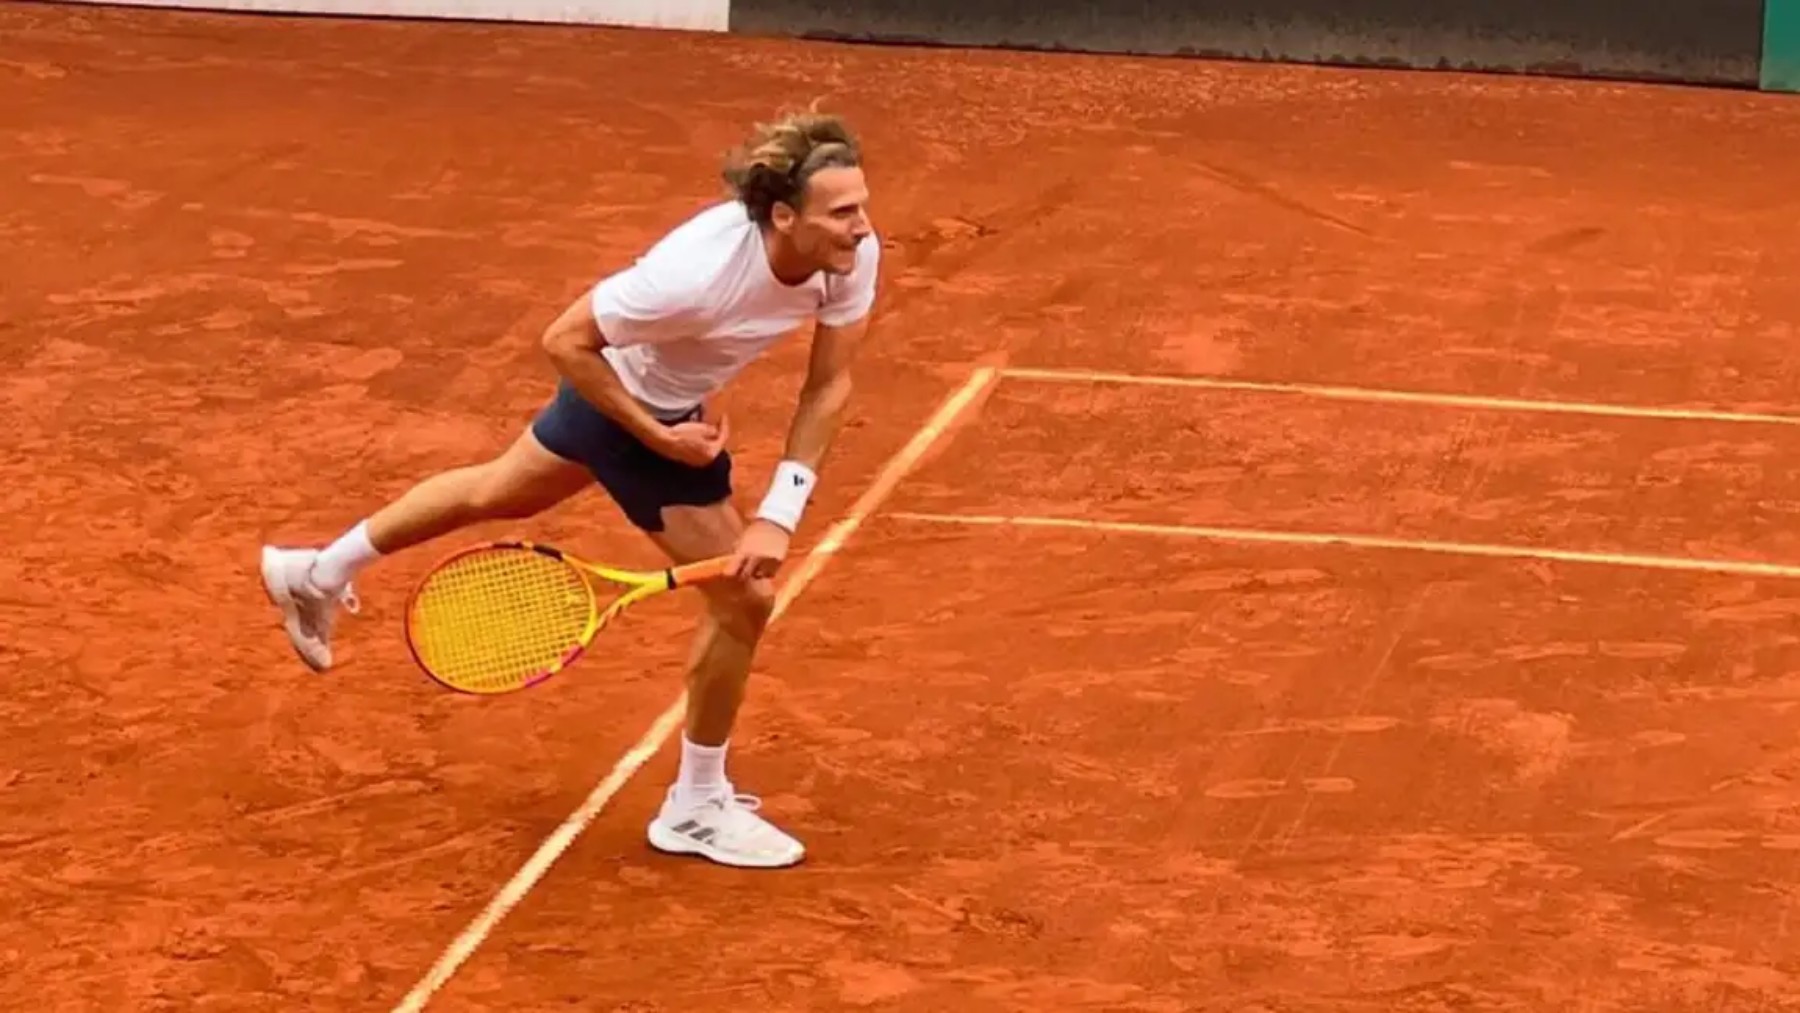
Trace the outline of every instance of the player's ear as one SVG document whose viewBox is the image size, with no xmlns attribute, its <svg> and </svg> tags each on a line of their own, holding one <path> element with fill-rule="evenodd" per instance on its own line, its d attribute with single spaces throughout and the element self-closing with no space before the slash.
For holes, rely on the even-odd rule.
<svg viewBox="0 0 1800 1013">
<path fill-rule="evenodd" d="M 771 223 L 780 232 L 784 234 L 790 233 L 798 217 L 798 211 L 786 202 L 776 201 L 771 208 Z"/>
</svg>

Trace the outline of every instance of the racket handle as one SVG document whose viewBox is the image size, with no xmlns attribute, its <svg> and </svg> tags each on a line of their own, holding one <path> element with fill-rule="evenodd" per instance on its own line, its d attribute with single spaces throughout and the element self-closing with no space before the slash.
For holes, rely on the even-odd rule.
<svg viewBox="0 0 1800 1013">
<path fill-rule="evenodd" d="M 732 556 L 720 556 L 673 568 L 668 571 L 671 589 L 711 581 L 727 575 L 732 562 Z"/>
</svg>

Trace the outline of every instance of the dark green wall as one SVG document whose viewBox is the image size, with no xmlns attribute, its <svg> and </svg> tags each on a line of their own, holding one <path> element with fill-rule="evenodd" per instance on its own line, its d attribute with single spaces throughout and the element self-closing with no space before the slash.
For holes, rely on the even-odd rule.
<svg viewBox="0 0 1800 1013">
<path fill-rule="evenodd" d="M 1297 62 L 1527 72 L 1754 87 L 1763 79 L 1765 0 L 1238 0 L 732 0 L 733 31 L 857 40 L 1281 60 Z M 1768 0 L 1788 10 L 1787 29 L 1800 14 L 1800 0 Z"/>
<path fill-rule="evenodd" d="M 1765 25 L 1761 85 L 1764 89 L 1773 91 L 1800 92 L 1800 0 L 1768 0 L 1765 12 Z"/>
</svg>

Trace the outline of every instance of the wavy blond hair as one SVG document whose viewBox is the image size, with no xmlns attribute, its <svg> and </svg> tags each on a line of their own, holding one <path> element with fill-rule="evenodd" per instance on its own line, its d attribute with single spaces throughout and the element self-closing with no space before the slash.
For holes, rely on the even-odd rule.
<svg viewBox="0 0 1800 1013">
<path fill-rule="evenodd" d="M 722 175 L 735 197 L 745 205 L 752 219 L 762 225 L 770 224 L 775 204 L 784 203 L 799 209 L 811 177 L 822 169 L 861 166 L 860 142 L 839 116 L 818 112 L 816 103 L 804 110 L 785 113 L 771 123 L 757 123 L 750 138 L 727 156 Z"/>
</svg>

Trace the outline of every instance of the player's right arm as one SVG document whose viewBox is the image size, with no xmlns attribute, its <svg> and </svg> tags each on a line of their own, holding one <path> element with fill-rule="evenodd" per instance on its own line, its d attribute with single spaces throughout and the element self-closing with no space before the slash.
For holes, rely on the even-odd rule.
<svg viewBox="0 0 1800 1013">
<path fill-rule="evenodd" d="M 628 430 L 649 448 L 663 456 L 698 467 L 710 463 L 725 446 L 729 427 L 707 423 L 684 423 L 673 427 L 662 424 L 634 398 L 599 352 L 610 340 L 594 314 L 595 292 L 584 292 L 545 330 L 541 344 L 557 370 L 586 401 Z"/>
</svg>

